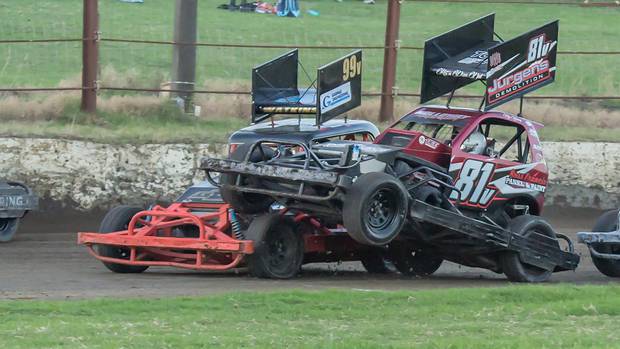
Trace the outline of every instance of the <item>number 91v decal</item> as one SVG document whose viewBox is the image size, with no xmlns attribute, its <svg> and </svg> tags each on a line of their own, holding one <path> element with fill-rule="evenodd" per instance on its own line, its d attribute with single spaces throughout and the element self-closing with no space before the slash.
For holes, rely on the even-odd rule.
<svg viewBox="0 0 620 349">
<path fill-rule="evenodd" d="M 450 200 L 457 200 L 463 204 L 479 206 L 487 206 L 498 191 L 487 187 L 494 173 L 495 168 L 495 164 L 471 159 L 464 162 L 461 169 L 455 184 L 457 191 L 451 191 Z"/>
</svg>

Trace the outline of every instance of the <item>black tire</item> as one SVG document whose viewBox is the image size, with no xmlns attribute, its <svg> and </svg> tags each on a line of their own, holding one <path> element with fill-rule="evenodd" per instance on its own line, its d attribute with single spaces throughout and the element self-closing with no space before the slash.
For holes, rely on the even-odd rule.
<svg viewBox="0 0 620 349">
<path fill-rule="evenodd" d="M 19 225 L 19 218 L 0 218 L 0 243 L 8 242 L 12 240 L 17 232 Z"/>
<path fill-rule="evenodd" d="M 250 224 L 245 234 L 246 238 L 254 242 L 254 253 L 247 256 L 247 263 L 250 274 L 258 278 L 287 279 L 297 276 L 304 258 L 304 243 L 302 235 L 296 231 L 294 222 L 290 218 L 276 214 L 267 214 L 255 217 Z"/>
<path fill-rule="evenodd" d="M 386 250 L 377 248 L 374 248 L 367 251 L 363 252 L 361 256 L 360 261 L 368 273 L 375 274 L 387 274 L 395 272 L 396 270 L 395 266 L 389 258 Z"/>
<path fill-rule="evenodd" d="M 408 205 L 408 196 L 406 188 L 398 179 L 385 173 L 367 173 L 359 177 L 349 189 L 344 199 L 343 210 L 343 223 L 349 234 L 354 240 L 364 245 L 381 246 L 389 243 L 400 233 L 406 221 Z"/>
<path fill-rule="evenodd" d="M 551 276 L 553 272 L 534 266 L 530 265 L 521 261 L 517 252 L 504 252 L 500 257 L 502 268 L 504 273 L 510 281 L 516 282 L 535 283 L 547 281 Z M 530 215 L 521 215 L 510 220 L 508 228 L 511 231 L 522 236 L 528 236 L 534 232 L 556 239 L 557 246 L 558 250 L 560 247 L 553 229 L 546 221 L 539 217 Z"/>
<path fill-rule="evenodd" d="M 591 255 L 594 264 L 599 271 L 605 275 L 611 277 L 620 277 L 620 260 L 605 259 Z M 593 230 L 595 232 L 610 232 L 618 230 L 618 210 L 613 210 L 602 215 L 595 224 Z M 593 244 L 592 246 L 598 253 L 620 254 L 620 245 L 604 244 Z"/>
<path fill-rule="evenodd" d="M 142 208 L 127 206 L 117 206 L 110 210 L 106 215 L 102 221 L 99 230 L 99 232 L 104 234 L 119 231 L 126 230 L 130 221 L 135 214 L 143 210 Z M 101 256 L 122 259 L 129 259 L 129 249 L 106 245 L 97 245 L 96 247 L 98 252 Z M 140 273 L 148 269 L 148 266 L 135 266 L 103 262 L 104 265 L 110 270 L 116 273 Z"/>
<path fill-rule="evenodd" d="M 398 271 L 402 274 L 408 276 L 417 276 L 421 277 L 431 275 L 437 271 L 443 263 L 443 259 L 439 257 L 427 250 L 416 248 L 412 245 L 404 242 L 390 244 L 390 258 Z"/>
<path fill-rule="evenodd" d="M 252 193 L 244 193 L 223 188 L 219 189 L 223 200 L 228 203 L 240 214 L 255 214 L 268 212 L 273 202 L 273 199 L 264 195 Z M 274 151 L 264 145 L 260 149 L 257 146 L 248 160 L 254 163 L 270 159 L 274 156 Z M 228 157 L 233 160 L 240 161 L 245 160 L 246 155 L 250 149 L 251 144 L 242 144 Z M 223 172 L 220 176 L 220 184 L 235 185 L 237 180 L 238 175 Z"/>
</svg>

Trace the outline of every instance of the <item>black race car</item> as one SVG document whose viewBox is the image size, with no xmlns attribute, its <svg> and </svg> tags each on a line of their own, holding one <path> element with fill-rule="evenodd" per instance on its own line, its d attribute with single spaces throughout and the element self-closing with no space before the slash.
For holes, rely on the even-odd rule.
<svg viewBox="0 0 620 349">
<path fill-rule="evenodd" d="M 20 219 L 24 217 L 29 211 L 34 210 L 38 207 L 38 197 L 25 185 L 21 183 L 12 181 L 0 181 L 0 243 L 11 241 L 17 231 L 19 225 Z"/>
</svg>

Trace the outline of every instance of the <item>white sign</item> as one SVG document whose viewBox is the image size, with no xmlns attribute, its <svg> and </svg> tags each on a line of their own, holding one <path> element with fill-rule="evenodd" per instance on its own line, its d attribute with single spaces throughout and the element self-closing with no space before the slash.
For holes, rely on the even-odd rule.
<svg viewBox="0 0 620 349">
<path fill-rule="evenodd" d="M 338 87 L 320 95 L 320 107 L 321 113 L 325 113 L 351 101 L 352 97 L 351 92 L 351 84 L 352 83 L 348 82 L 344 84 L 339 86 Z"/>
</svg>

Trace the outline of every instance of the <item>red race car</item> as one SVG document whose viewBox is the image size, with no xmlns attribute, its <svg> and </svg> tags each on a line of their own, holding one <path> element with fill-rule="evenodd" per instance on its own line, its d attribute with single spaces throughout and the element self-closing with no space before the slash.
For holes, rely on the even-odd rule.
<svg viewBox="0 0 620 349">
<path fill-rule="evenodd" d="M 267 209 L 274 201 L 290 210 L 310 214 L 318 221 L 342 224 L 351 238 L 363 245 L 382 247 L 399 272 L 426 276 L 437 270 L 444 259 L 470 266 L 481 267 L 505 274 L 511 281 L 538 282 L 547 280 L 553 272 L 576 269 L 579 259 L 569 238 L 557 233 L 539 216 L 543 208 L 548 174 L 537 132 L 541 125 L 525 118 L 491 109 L 552 82 L 555 77 L 555 61 L 559 22 L 552 22 L 505 42 L 494 41 L 494 15 L 489 15 L 427 41 L 425 46 L 421 103 L 449 94 L 447 106 L 423 106 L 406 115 L 382 133 L 372 144 L 341 140 L 312 144 L 302 142 L 293 135 L 264 138 L 238 148 L 226 159 L 204 158 L 202 165 L 210 181 L 221 188 L 222 194 L 242 216 L 269 215 Z M 485 83 L 485 92 L 479 109 L 451 108 L 450 102 L 456 89 L 477 81 Z M 277 219 L 269 226 L 262 223 L 266 218 L 253 218 L 248 228 L 248 234 L 271 237 L 283 243 L 279 248 L 290 251 L 300 238 L 279 237 Z M 342 93 L 348 89 L 348 81 L 332 79 L 331 91 Z M 351 64 L 341 64 L 342 71 L 348 73 Z M 223 174 L 218 182 L 211 175 L 215 173 Z M 325 122 L 329 117 L 322 117 L 316 123 Z M 317 105 L 318 112 L 325 106 Z"/>
</svg>

